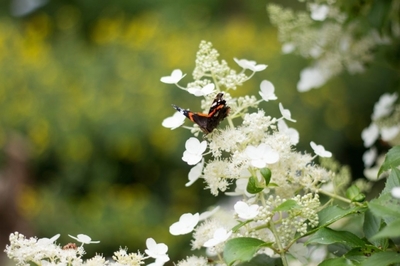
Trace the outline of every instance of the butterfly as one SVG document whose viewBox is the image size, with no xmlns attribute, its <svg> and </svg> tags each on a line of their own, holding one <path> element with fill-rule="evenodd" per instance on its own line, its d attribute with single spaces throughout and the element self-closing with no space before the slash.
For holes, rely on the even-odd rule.
<svg viewBox="0 0 400 266">
<path fill-rule="evenodd" d="M 230 107 L 226 105 L 226 101 L 223 98 L 223 93 L 218 93 L 213 101 L 209 110 L 208 114 L 197 112 L 193 112 L 187 109 L 183 109 L 175 105 L 172 105 L 176 110 L 180 112 L 193 122 L 198 125 L 204 134 L 208 134 L 212 132 L 220 123 L 224 118 L 228 116 L 230 109 Z"/>
</svg>

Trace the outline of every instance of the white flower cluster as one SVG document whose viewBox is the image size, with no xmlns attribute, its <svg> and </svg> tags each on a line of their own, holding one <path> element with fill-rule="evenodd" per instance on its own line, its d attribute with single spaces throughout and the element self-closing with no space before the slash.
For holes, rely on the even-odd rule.
<svg viewBox="0 0 400 266">
<path fill-rule="evenodd" d="M 363 130 L 361 135 L 364 142 L 364 147 L 369 148 L 363 155 L 364 166 L 365 166 L 364 174 L 368 179 L 373 180 L 384 177 L 385 175 L 377 176 L 379 169 L 384 161 L 384 154 L 378 156 L 378 149 L 374 144 L 378 138 L 379 138 L 390 146 L 400 145 L 400 104 L 396 102 L 398 98 L 398 93 L 385 93 L 380 97 L 379 101 L 375 103 L 373 114 L 371 116 L 371 124 Z"/>
<path fill-rule="evenodd" d="M 290 245 L 296 233 L 303 235 L 308 227 L 315 227 L 318 223 L 319 198 L 317 194 L 321 186 L 331 181 L 331 172 L 313 163 L 315 156 L 329 157 L 333 155 L 323 147 L 312 142 L 310 144 L 316 155 L 296 152 L 294 146 L 299 142 L 299 135 L 296 130 L 288 127 L 284 120 L 295 122 L 289 111 L 279 102 L 280 118 L 271 117 L 257 107 L 263 100 L 267 102 L 277 99 L 274 86 L 271 82 L 265 80 L 260 84 L 259 101 L 255 96 L 233 97 L 227 92 L 223 92 L 227 104 L 231 108 L 227 118 L 229 127 L 216 129 L 211 133 L 204 135 L 202 140 L 191 136 L 186 142 L 182 160 L 194 166 L 189 173 L 189 181 L 186 186 L 193 184 L 197 179 L 203 179 L 211 193 L 215 196 L 222 192 L 230 196 L 241 196 L 242 200 L 238 202 L 228 211 L 219 211 L 211 218 L 207 219 L 204 214 L 183 214 L 179 221 L 170 226 L 170 233 L 174 235 L 186 234 L 193 231 L 192 249 L 207 248 L 209 254 L 219 255 L 223 251 L 225 243 L 230 239 L 243 236 L 257 238 L 267 242 L 275 242 L 274 248 Z M 207 111 L 215 94 L 221 93 L 221 84 L 228 90 L 235 89 L 256 72 L 266 69 L 266 65 L 260 65 L 245 59 L 235 60 L 243 69 L 252 71 L 251 75 L 235 79 L 235 86 L 228 86 L 220 81 L 237 72 L 229 69 L 225 61 L 218 62 L 218 53 L 210 44 L 203 41 L 200 45 L 200 51 L 197 55 L 196 68 L 193 74 L 195 81 L 189 84 L 214 84 L 212 94 L 204 95 L 200 108 Z M 183 124 L 184 115 L 172 123 L 176 115 L 163 120 L 163 126 L 173 129 Z M 200 130 L 195 126 L 189 127 L 196 137 Z M 190 261 L 202 261 L 202 258 L 191 257 Z M 205 118 L 207 114 L 191 113 Z M 190 88 L 184 88 L 176 84 L 180 88 L 190 92 Z M 189 258 L 181 264 L 188 263 Z M 244 222 L 243 226 L 235 227 Z M 280 207 L 285 204 L 290 207 Z M 196 121 L 189 116 L 189 120 Z M 216 215 L 220 215 L 217 220 Z"/>
<path fill-rule="evenodd" d="M 300 80 L 297 85 L 298 92 L 303 92 L 320 87 L 326 83 L 329 79 L 339 74 L 345 70 L 352 74 L 359 73 L 364 71 L 364 65 L 373 59 L 372 50 L 382 44 L 387 44 L 390 42 L 389 38 L 380 37 L 376 30 L 367 30 L 363 29 L 364 25 L 356 20 L 348 20 L 347 15 L 340 11 L 339 1 L 330 1 L 321 0 L 319 1 L 309 0 L 307 1 L 301 1 L 307 3 L 308 12 L 304 11 L 295 12 L 289 9 L 283 8 L 275 4 L 269 4 L 268 9 L 269 15 L 272 23 L 278 27 L 280 41 L 283 43 L 282 50 L 283 53 L 295 53 L 301 56 L 312 60 L 313 63 L 308 67 L 302 70 L 300 74 Z"/>
<path fill-rule="evenodd" d="M 143 265 L 145 259 L 152 258 L 156 260 L 150 265 L 155 266 L 161 266 L 170 259 L 166 253 L 169 247 L 162 243 L 158 244 L 150 237 L 146 242 L 147 248 L 145 252 L 148 256 L 143 255 L 139 252 L 135 253 L 128 253 L 126 249 L 120 248 L 112 257 L 114 261 L 109 261 L 99 254 L 84 261 L 82 257 L 85 253 L 83 246 L 85 244 L 99 243 L 99 241 L 92 241 L 90 237 L 81 233 L 77 237 L 69 236 L 82 244 L 78 246 L 74 243 L 70 243 L 62 247 L 54 242 L 59 238 L 59 234 L 49 239 L 45 238 L 38 239 L 34 237 L 28 238 L 17 232 L 10 235 L 10 244 L 6 246 L 5 252 L 7 253 L 8 257 L 16 262 L 16 265 L 33 265 L 43 266 L 64 265 L 79 266 L 83 265 L 88 266 L 113 265 L 118 266 L 126 265 L 135 266 Z"/>
</svg>

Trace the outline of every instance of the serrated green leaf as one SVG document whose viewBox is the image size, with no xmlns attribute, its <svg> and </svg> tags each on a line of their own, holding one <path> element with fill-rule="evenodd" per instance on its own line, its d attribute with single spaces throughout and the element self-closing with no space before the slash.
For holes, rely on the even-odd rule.
<svg viewBox="0 0 400 266">
<path fill-rule="evenodd" d="M 373 214 L 370 210 L 367 210 L 364 215 L 363 231 L 365 236 L 373 245 L 378 246 L 385 250 L 388 245 L 388 240 L 386 239 L 372 239 L 372 237 L 376 235 L 379 231 L 381 227 L 382 222 L 381 218 L 374 215 Z"/>
<path fill-rule="evenodd" d="M 295 200 L 294 200 L 288 199 L 290 200 L 287 200 L 275 208 L 274 211 L 288 211 L 294 208 L 296 208 L 300 207 Z"/>
<path fill-rule="evenodd" d="M 384 194 L 383 194 L 378 198 L 373 200 L 368 203 L 369 208 L 375 216 L 383 218 L 387 224 L 388 224 L 400 218 L 400 209 L 399 200 L 395 199 L 388 193 Z"/>
<path fill-rule="evenodd" d="M 387 179 L 384 190 L 383 189 L 382 194 L 389 193 L 391 193 L 391 190 L 395 187 L 399 187 L 400 185 L 400 170 L 396 168 L 394 168 L 390 173 Z"/>
<path fill-rule="evenodd" d="M 393 238 L 400 237 L 400 219 L 398 219 L 389 224 L 388 224 L 378 233 L 374 236 L 373 237 L 372 239 L 389 238 Z"/>
<path fill-rule="evenodd" d="M 343 209 L 337 206 L 327 206 L 329 207 L 323 209 L 318 213 L 319 219 L 319 226 L 317 227 L 322 227 L 327 226 L 340 219 L 348 215 L 356 213 L 359 213 L 363 212 L 367 210 L 367 208 L 363 207 L 352 207 L 348 209 Z"/>
<path fill-rule="evenodd" d="M 262 168 L 260 171 L 260 172 L 263 177 L 265 181 L 265 184 L 267 187 L 271 179 L 271 174 L 272 176 L 271 170 L 268 168 Z"/>
<path fill-rule="evenodd" d="M 325 260 L 317 266 L 339 266 L 337 265 L 344 266 L 352 266 L 357 265 L 352 262 L 352 261 L 345 258 L 340 257 L 340 258 L 329 259 Z"/>
<path fill-rule="evenodd" d="M 252 194 L 256 194 L 262 191 L 264 188 L 258 186 L 258 182 L 256 178 L 257 177 L 251 176 L 249 179 L 246 190 L 250 193 Z"/>
<path fill-rule="evenodd" d="M 304 243 L 307 244 L 307 245 L 313 243 L 323 244 L 327 245 L 331 244 L 338 243 L 342 244 L 351 248 L 359 247 L 363 247 L 365 246 L 365 242 L 357 236 L 347 231 L 336 231 L 329 228 L 321 228 Z"/>
<path fill-rule="evenodd" d="M 390 169 L 396 168 L 396 167 L 400 165 L 400 146 L 396 146 L 392 148 L 391 148 L 386 155 L 385 160 L 380 169 L 379 168 L 378 176 L 382 175 L 380 174 Z"/>
<path fill-rule="evenodd" d="M 392 251 L 388 251 L 386 252 L 382 252 L 374 254 L 373 255 L 362 262 L 361 262 L 360 266 L 365 266 L 390 265 L 396 263 L 400 263 L 400 254 L 396 252 Z"/>
<path fill-rule="evenodd" d="M 235 238 L 228 241 L 225 246 L 224 251 L 224 260 L 228 265 L 232 265 L 235 262 L 243 262 L 250 261 L 261 247 L 270 246 L 271 244 L 255 238 L 243 237 L 241 238 Z"/>
</svg>

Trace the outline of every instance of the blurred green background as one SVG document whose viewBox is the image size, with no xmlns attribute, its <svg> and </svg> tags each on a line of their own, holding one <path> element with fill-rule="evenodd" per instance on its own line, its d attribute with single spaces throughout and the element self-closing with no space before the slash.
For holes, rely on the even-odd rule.
<svg viewBox="0 0 400 266">
<path fill-rule="evenodd" d="M 398 88 L 397 74 L 384 66 L 389 53 L 385 48 L 377 51 L 377 64 L 372 64 L 364 74 L 352 76 L 345 73 L 333 79 L 321 89 L 301 94 L 295 90 L 300 71 L 307 65 L 307 61 L 295 56 L 281 54 L 276 29 L 270 25 L 266 11 L 267 1 L 190 0 L 162 1 L 103 1 L 83 0 L 79 1 L 51 1 L 23 16 L 17 13 L 18 9 L 9 7 L 16 1 L 0 3 L 0 129 L 1 169 L 0 182 L 3 189 L 0 195 L 1 244 L 4 248 L 10 232 L 17 230 L 30 236 L 50 237 L 58 233 L 62 235 L 58 242 L 65 244 L 72 241 L 67 235 L 87 234 L 102 243 L 87 246 L 88 255 L 93 256 L 95 251 L 109 256 L 121 246 L 127 246 L 130 251 L 144 250 L 146 237 L 168 244 L 171 259 L 176 261 L 188 254 L 190 236 L 171 237 L 167 228 L 185 212 L 200 212 L 219 201 L 208 193 L 199 181 L 189 188 L 184 187 L 190 167 L 181 160 L 185 140 L 191 135 L 186 129 L 171 130 L 161 127 L 162 120 L 174 113 L 170 103 L 195 110 L 200 105 L 198 100 L 173 86 L 161 83 L 159 77 L 169 75 L 176 67 L 188 74 L 182 84 L 190 83 L 196 52 L 201 39 L 210 41 L 232 68 L 236 68 L 233 57 L 250 59 L 270 66 L 232 94 L 236 96 L 248 94 L 258 95 L 259 85 L 264 78 L 273 82 L 280 102 L 291 111 L 297 123 L 289 125 L 300 131 L 299 149 L 311 152 L 308 142 L 312 140 L 334 153 L 341 163 L 351 165 L 355 179 L 362 176 L 362 154 L 364 150 L 360 135 L 363 128 L 369 125 L 373 106 L 383 92 Z M 272 115 L 279 115 L 277 101 L 261 105 Z M 295 1 L 277 1 L 286 6 L 296 4 L 296 8 L 305 8 Z"/>
</svg>

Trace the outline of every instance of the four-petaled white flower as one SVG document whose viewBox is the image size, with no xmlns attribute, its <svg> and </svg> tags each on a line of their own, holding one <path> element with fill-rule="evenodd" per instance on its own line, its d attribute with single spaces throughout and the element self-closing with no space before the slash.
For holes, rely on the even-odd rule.
<svg viewBox="0 0 400 266">
<path fill-rule="evenodd" d="M 149 238 L 146 240 L 146 244 L 147 250 L 146 248 L 145 253 L 151 257 L 156 259 L 155 263 L 149 264 L 155 266 L 164 265 L 165 262 L 169 261 L 169 258 L 167 254 L 166 254 L 168 250 L 168 246 L 166 244 L 162 243 L 157 244 L 155 240 L 153 238 Z"/>
<path fill-rule="evenodd" d="M 278 123 L 278 127 L 279 131 L 289 136 L 291 145 L 295 145 L 298 144 L 299 140 L 299 133 L 296 129 L 292 128 L 289 128 L 284 120 L 279 120 Z"/>
<path fill-rule="evenodd" d="M 213 238 L 207 241 L 202 245 L 205 247 L 213 247 L 225 241 L 231 236 L 232 232 L 233 231 L 229 231 L 229 232 L 224 228 L 217 228 L 213 235 Z"/>
<path fill-rule="evenodd" d="M 265 80 L 263 80 L 260 85 L 260 89 L 259 93 L 261 97 L 262 97 L 264 101 L 275 100 L 277 99 L 277 97 L 274 93 L 275 89 L 273 84 L 269 81 Z"/>
<path fill-rule="evenodd" d="M 312 3 L 312 4 L 309 5 L 311 13 L 311 18 L 316 21 L 324 21 L 326 18 L 329 12 L 329 8 L 327 5 L 323 4 L 321 5 Z"/>
<path fill-rule="evenodd" d="M 215 91 L 215 85 L 212 83 L 211 83 L 206 85 L 202 88 L 188 88 L 188 92 L 196 96 L 205 96 Z"/>
<path fill-rule="evenodd" d="M 189 182 L 188 182 L 184 185 L 187 187 L 191 185 L 198 179 L 201 177 L 204 165 L 204 159 L 202 159 L 200 163 L 199 163 L 190 170 L 188 176 Z"/>
<path fill-rule="evenodd" d="M 400 187 L 393 187 L 391 191 L 392 196 L 395 198 L 400 199 Z"/>
<path fill-rule="evenodd" d="M 282 104 L 283 103 L 279 103 L 279 108 L 282 115 L 285 119 L 293 122 L 295 122 L 297 121 L 291 118 L 291 114 L 290 110 L 286 109 L 285 110 Z"/>
<path fill-rule="evenodd" d="M 194 227 L 198 224 L 199 220 L 199 213 L 194 214 L 188 213 L 182 214 L 178 222 L 176 222 L 169 227 L 169 232 L 173 235 L 182 235 L 187 234 L 193 231 Z"/>
<path fill-rule="evenodd" d="M 179 127 L 183 124 L 186 117 L 180 112 L 175 112 L 173 116 L 165 118 L 162 123 L 162 126 L 168 128 L 172 129 L 171 130 L 175 129 Z"/>
<path fill-rule="evenodd" d="M 183 74 L 181 70 L 180 69 L 177 69 L 173 70 L 170 76 L 165 76 L 160 79 L 161 82 L 168 84 L 176 84 L 187 74 Z"/>
<path fill-rule="evenodd" d="M 374 110 L 372 115 L 372 119 L 375 120 L 380 119 L 378 118 L 384 117 L 388 115 L 392 112 L 393 108 L 393 103 L 397 100 L 398 96 L 397 92 L 392 94 L 386 93 L 380 97 L 378 102 L 374 104 Z"/>
<path fill-rule="evenodd" d="M 254 72 L 257 72 L 262 71 L 267 68 L 267 65 L 263 64 L 258 64 L 254 61 L 249 60 L 245 59 L 240 59 L 234 58 L 234 60 L 238 65 L 244 69 L 248 69 Z"/>
<path fill-rule="evenodd" d="M 70 235 L 68 235 L 72 238 L 83 244 L 81 245 L 85 244 L 100 243 L 100 241 L 91 241 L 91 238 L 88 236 L 84 234 L 78 234 L 77 237 L 75 237 Z"/>
<path fill-rule="evenodd" d="M 38 239 L 37 244 L 42 246 L 46 246 L 51 244 L 55 241 L 60 237 L 60 234 L 58 234 L 56 235 L 49 239 L 50 238 L 42 238 Z"/>
<path fill-rule="evenodd" d="M 205 151 L 207 147 L 207 143 L 206 141 L 200 142 L 197 138 L 191 137 L 186 141 L 185 146 L 186 149 L 183 154 L 182 160 L 186 162 L 190 165 L 194 165 L 201 161 L 203 152 Z"/>
<path fill-rule="evenodd" d="M 312 141 L 311 140 L 310 145 L 316 154 L 321 157 L 325 157 L 328 158 L 332 156 L 332 153 L 328 151 L 326 151 L 324 147 L 322 145 L 318 145 L 316 144 Z"/>
<path fill-rule="evenodd" d="M 254 218 L 258 215 L 260 207 L 260 206 L 256 204 L 250 205 L 242 201 L 238 201 L 234 206 L 235 211 L 238 215 L 238 217 L 245 220 L 249 220 Z"/>
<path fill-rule="evenodd" d="M 263 168 L 267 166 L 267 164 L 272 164 L 276 163 L 279 159 L 279 154 L 269 146 L 266 144 L 262 143 L 257 147 L 251 146 L 251 145 L 246 147 L 245 152 L 248 157 L 249 157 L 251 165 L 258 168 Z"/>
<path fill-rule="evenodd" d="M 364 129 L 361 134 L 361 136 L 364 142 L 364 146 L 366 147 L 370 147 L 377 139 L 379 135 L 379 130 L 378 126 L 374 123 L 371 123 L 369 127 Z"/>
</svg>

